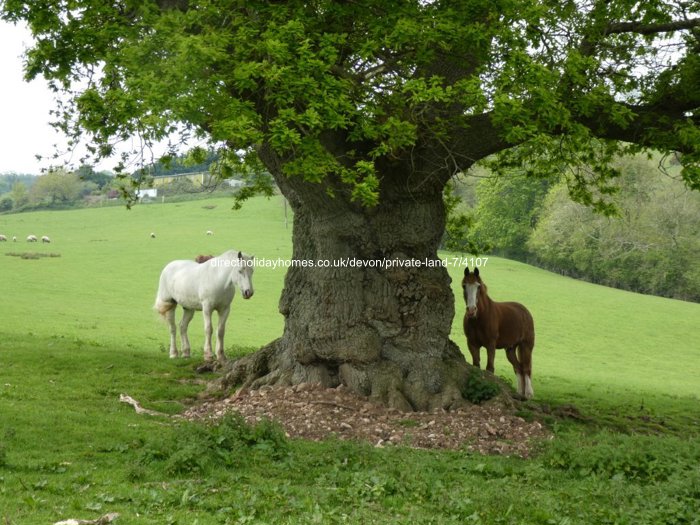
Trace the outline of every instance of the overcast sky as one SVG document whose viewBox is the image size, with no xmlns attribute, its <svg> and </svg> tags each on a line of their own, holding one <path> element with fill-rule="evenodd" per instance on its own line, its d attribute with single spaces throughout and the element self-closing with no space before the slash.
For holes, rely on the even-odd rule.
<svg viewBox="0 0 700 525">
<path fill-rule="evenodd" d="M 23 79 L 23 53 L 32 44 L 32 37 L 26 26 L 16 26 L 0 20 L 0 173 L 19 173 L 40 174 L 42 170 L 68 162 L 76 168 L 79 161 L 80 152 L 71 156 L 67 154 L 57 159 L 52 158 L 55 151 L 54 144 L 58 144 L 58 151 L 63 152 L 67 150 L 65 137 L 53 129 L 48 123 L 53 119 L 49 112 L 55 108 L 54 95 L 49 89 L 45 80 L 40 77 L 27 84 Z M 117 163 L 118 155 L 113 159 L 107 159 L 95 167 L 99 170 L 112 170 Z M 155 146 L 156 158 L 166 152 L 166 142 Z M 127 151 L 133 149 L 134 144 L 127 144 Z M 44 158 L 40 161 L 35 158 L 37 154 Z"/>
<path fill-rule="evenodd" d="M 40 162 L 35 157 L 36 153 L 48 158 L 54 153 L 53 144 L 60 143 L 65 145 L 65 140 L 50 127 L 51 116 L 48 112 L 52 109 L 54 98 L 43 78 L 28 83 L 23 80 L 22 55 L 24 51 L 32 41 L 29 31 L 24 27 L 18 27 L 0 20 L 0 69 L 2 81 L 0 85 L 0 173 L 14 172 L 19 173 L 39 173 L 42 167 L 49 167 L 50 159 Z"/>
</svg>

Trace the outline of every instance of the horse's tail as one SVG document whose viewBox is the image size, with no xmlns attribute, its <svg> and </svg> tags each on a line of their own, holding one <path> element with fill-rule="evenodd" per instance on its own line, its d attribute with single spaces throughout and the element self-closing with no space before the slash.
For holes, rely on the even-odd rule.
<svg viewBox="0 0 700 525">
<path fill-rule="evenodd" d="M 161 280 L 153 308 L 165 319 L 167 313 L 177 307 L 177 303 L 173 299 L 168 297 L 167 294 L 163 293 L 164 288 L 163 283 L 163 279 L 161 275 Z"/>
<path fill-rule="evenodd" d="M 170 293 L 168 283 L 169 281 L 168 276 L 171 272 L 169 269 L 171 263 L 169 263 L 163 270 L 160 275 L 157 292 L 153 309 L 156 311 L 165 319 L 168 312 L 176 308 L 177 304 Z"/>
<path fill-rule="evenodd" d="M 157 297 L 153 308 L 164 318 L 169 311 L 176 308 L 177 304 L 172 301 L 166 301 L 161 299 Z"/>
</svg>

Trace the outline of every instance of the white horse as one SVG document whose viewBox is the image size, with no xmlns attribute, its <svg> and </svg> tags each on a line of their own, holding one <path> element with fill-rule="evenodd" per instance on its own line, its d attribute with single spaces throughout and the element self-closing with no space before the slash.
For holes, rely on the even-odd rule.
<svg viewBox="0 0 700 525">
<path fill-rule="evenodd" d="M 235 250 L 230 250 L 201 264 L 191 260 L 178 260 L 170 262 L 162 271 L 154 308 L 168 321 L 170 333 L 170 345 L 169 354 L 171 358 L 179 357 L 176 341 L 175 310 L 178 304 L 182 306 L 184 311 L 180 324 L 180 332 L 183 357 L 190 357 L 190 344 L 187 334 L 187 328 L 196 310 L 203 311 L 205 332 L 204 355 L 205 360 L 212 360 L 212 313 L 215 309 L 218 313 L 218 324 L 216 344 L 216 356 L 219 361 L 224 361 L 224 338 L 225 326 L 237 285 L 245 300 L 253 296 L 252 278 L 254 267 L 254 257 Z"/>
</svg>

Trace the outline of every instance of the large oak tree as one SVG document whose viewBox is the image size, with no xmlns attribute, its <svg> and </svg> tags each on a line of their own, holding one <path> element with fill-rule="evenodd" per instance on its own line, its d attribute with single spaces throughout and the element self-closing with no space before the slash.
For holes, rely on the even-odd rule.
<svg viewBox="0 0 700 525">
<path fill-rule="evenodd" d="M 566 176 L 573 199 L 602 208 L 617 172 L 608 165 L 614 155 L 646 148 L 681 152 L 686 183 L 700 188 L 700 39 L 700 4 L 695 0 L 342 0 L 34 0 L 30 2 L 2 1 L 3 18 L 27 21 L 37 41 L 27 56 L 27 77 L 43 76 L 71 97 L 57 110 L 58 123 L 67 134 L 90 144 L 95 157 L 111 155 L 114 142 L 138 134 L 145 142 L 161 140 L 176 129 L 206 138 L 223 151 L 222 173 L 239 162 L 267 169 L 294 209 L 293 256 L 300 260 L 435 260 L 445 221 L 443 190 L 450 178 L 482 159 L 496 155 L 499 165 L 517 165 L 533 176 Z M 389 268 L 293 268 L 288 271 L 279 307 L 286 320 L 283 336 L 234 366 L 228 379 L 253 385 L 315 381 L 328 385 L 343 384 L 402 409 L 448 407 L 460 403 L 469 368 L 455 343 L 448 338 L 455 304 L 445 268 Z"/>
</svg>

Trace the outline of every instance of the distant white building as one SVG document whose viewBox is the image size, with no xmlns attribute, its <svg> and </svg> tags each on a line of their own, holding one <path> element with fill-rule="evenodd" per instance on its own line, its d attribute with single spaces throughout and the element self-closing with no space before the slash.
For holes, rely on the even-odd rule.
<svg viewBox="0 0 700 525">
<path fill-rule="evenodd" d="M 157 192 L 158 192 L 157 188 L 152 188 L 148 189 L 140 189 L 136 191 L 136 195 L 138 199 L 139 200 L 143 200 L 145 198 L 157 198 Z"/>
<path fill-rule="evenodd" d="M 239 179 L 226 179 L 225 181 L 230 187 L 235 188 L 240 188 L 244 186 L 245 182 Z"/>
</svg>

